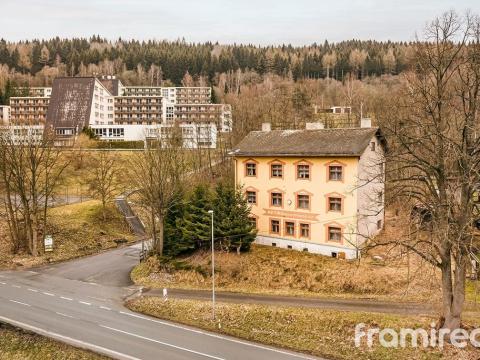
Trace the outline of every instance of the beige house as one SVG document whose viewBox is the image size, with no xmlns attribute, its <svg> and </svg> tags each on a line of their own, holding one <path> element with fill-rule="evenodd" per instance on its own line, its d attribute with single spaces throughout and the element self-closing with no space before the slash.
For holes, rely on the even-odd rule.
<svg viewBox="0 0 480 360">
<path fill-rule="evenodd" d="M 378 128 L 319 129 L 311 130 L 270 130 L 267 125 L 266 131 L 252 131 L 231 152 L 235 162 L 235 180 L 242 188 L 251 207 L 251 218 L 258 230 L 257 243 L 344 258 L 356 258 L 359 254 L 358 249 L 367 239 L 376 235 L 384 227 L 384 173 L 383 158 L 385 142 Z"/>
</svg>

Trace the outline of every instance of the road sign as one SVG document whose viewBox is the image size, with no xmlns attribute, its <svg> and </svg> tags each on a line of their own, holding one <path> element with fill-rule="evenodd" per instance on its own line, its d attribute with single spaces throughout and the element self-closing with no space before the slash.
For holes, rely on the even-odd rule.
<svg viewBox="0 0 480 360">
<path fill-rule="evenodd" d="M 50 235 L 46 235 L 44 239 L 44 246 L 45 252 L 49 252 L 53 251 L 53 237 Z"/>
</svg>

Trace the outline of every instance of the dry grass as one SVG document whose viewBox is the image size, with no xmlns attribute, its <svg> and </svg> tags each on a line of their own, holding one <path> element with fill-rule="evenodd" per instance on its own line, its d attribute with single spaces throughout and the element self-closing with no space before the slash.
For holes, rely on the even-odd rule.
<svg viewBox="0 0 480 360">
<path fill-rule="evenodd" d="M 146 297 L 137 299 L 126 303 L 130 309 L 160 318 L 177 322 L 250 340 L 332 359 L 367 359 L 372 360 L 405 359 L 478 359 L 479 352 L 472 348 L 461 350 L 448 346 L 442 351 L 430 349 L 417 349 L 409 347 L 397 349 L 383 348 L 375 340 L 373 349 L 368 349 L 365 343 L 359 348 L 354 347 L 354 333 L 355 325 L 364 322 L 368 327 L 391 328 L 423 328 L 428 329 L 433 319 L 426 317 L 404 317 L 370 313 L 350 312 L 245 304 L 218 303 L 217 310 L 218 324 L 211 321 L 211 306 L 210 302 L 187 300 L 169 300 L 165 303 L 162 299 Z"/>
<path fill-rule="evenodd" d="M 54 341 L 32 333 L 10 327 L 2 324 L 0 327 L 0 360 L 42 360 L 46 359 L 59 360 L 105 360 L 109 358 L 101 356 L 88 351 L 78 349 L 68 345 Z"/>
<path fill-rule="evenodd" d="M 49 220 L 48 231 L 54 238 L 54 251 L 34 258 L 26 254 L 17 254 L 13 256 L 4 227 L 0 243 L 0 250 L 3 255 L 0 261 L 0 268 L 9 268 L 28 267 L 51 262 L 56 262 L 96 253 L 105 249 L 116 247 L 118 241 L 132 242 L 135 238 L 130 232 L 129 228 L 120 212 L 112 204 L 108 210 L 108 220 L 104 222 L 101 217 L 101 204 L 97 201 L 92 200 L 86 202 L 63 206 L 49 209 Z"/>
<path fill-rule="evenodd" d="M 429 299 L 439 291 L 432 268 L 410 259 L 410 267 L 405 259 L 379 262 L 370 257 L 364 257 L 360 262 L 340 260 L 314 254 L 258 245 L 254 245 L 250 252 L 239 255 L 235 253 L 216 253 L 216 283 L 219 290 L 250 293 L 289 295 L 370 298 L 393 300 L 418 301 Z M 153 256 L 135 268 L 131 275 L 134 282 L 148 287 L 159 288 L 167 287 L 174 288 L 208 289 L 211 283 L 210 272 L 210 252 L 200 252 L 190 256 L 164 265 Z"/>
</svg>

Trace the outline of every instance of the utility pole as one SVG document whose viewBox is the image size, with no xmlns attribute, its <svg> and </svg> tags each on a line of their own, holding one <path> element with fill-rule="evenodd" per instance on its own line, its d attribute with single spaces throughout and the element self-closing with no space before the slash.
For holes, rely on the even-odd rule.
<svg viewBox="0 0 480 360">
<path fill-rule="evenodd" d="M 214 249 L 214 211 L 209 209 L 208 213 L 211 214 L 211 247 L 212 255 L 211 253 L 212 261 L 212 317 L 214 321 L 215 319 L 215 270 Z"/>
</svg>

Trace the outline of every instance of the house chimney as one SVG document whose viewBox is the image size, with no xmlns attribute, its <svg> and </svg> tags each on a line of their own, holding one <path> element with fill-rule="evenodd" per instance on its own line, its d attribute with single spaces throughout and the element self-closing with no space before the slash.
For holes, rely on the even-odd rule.
<svg viewBox="0 0 480 360">
<path fill-rule="evenodd" d="M 262 131 L 267 132 L 271 131 L 271 123 L 267 122 L 268 123 L 262 123 Z"/>
<path fill-rule="evenodd" d="M 321 122 L 307 122 L 305 125 L 305 129 L 308 130 L 315 130 L 324 129 L 324 124 Z"/>
<path fill-rule="evenodd" d="M 371 122 L 371 118 L 362 118 L 361 121 L 361 128 L 370 128 L 372 126 Z"/>
</svg>

